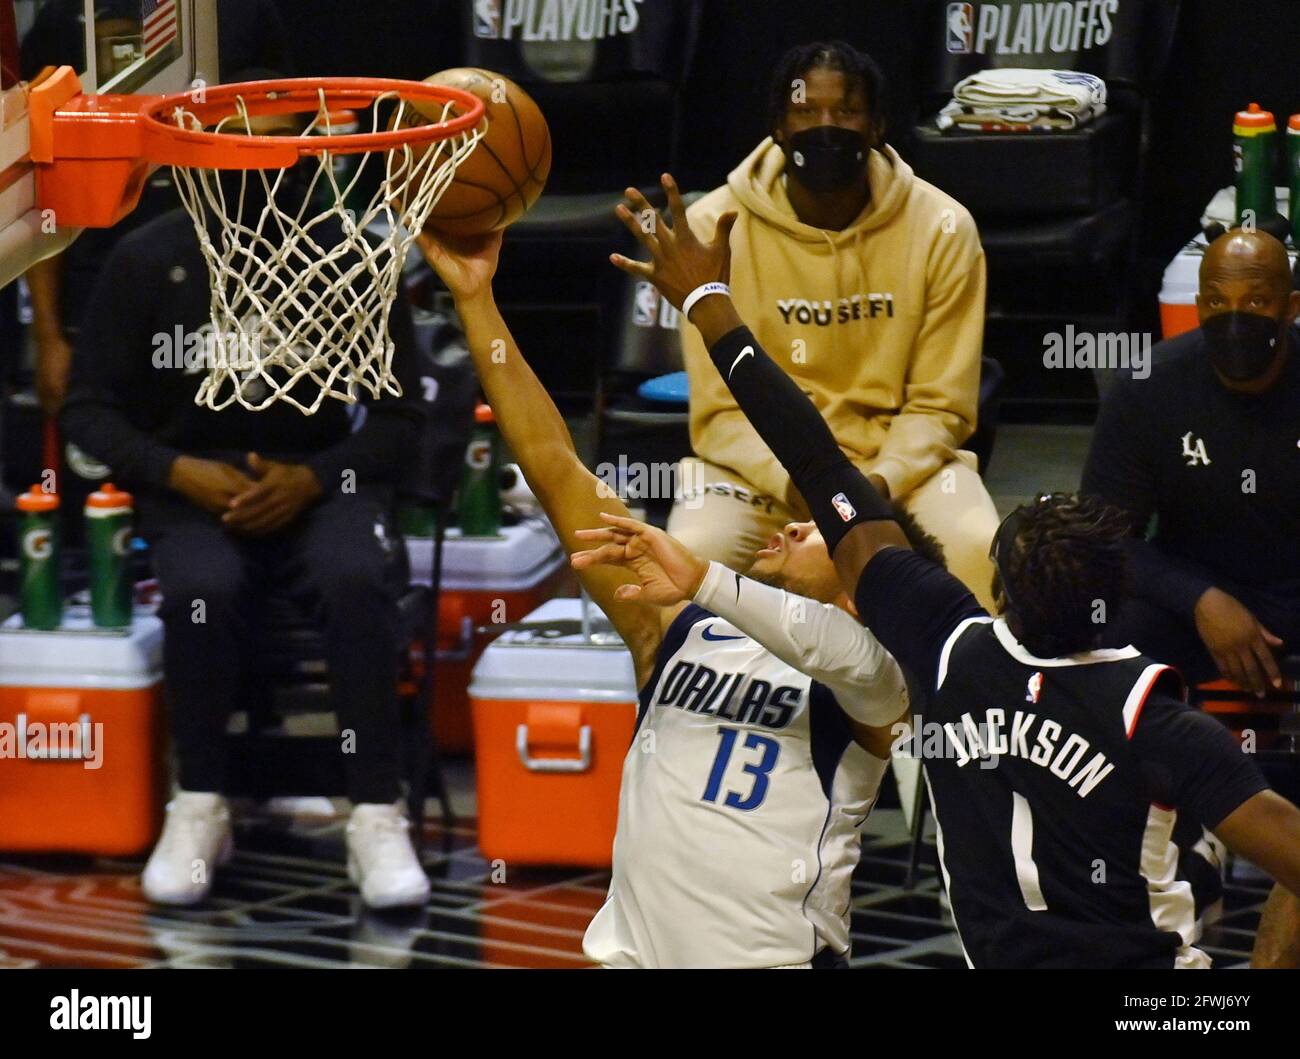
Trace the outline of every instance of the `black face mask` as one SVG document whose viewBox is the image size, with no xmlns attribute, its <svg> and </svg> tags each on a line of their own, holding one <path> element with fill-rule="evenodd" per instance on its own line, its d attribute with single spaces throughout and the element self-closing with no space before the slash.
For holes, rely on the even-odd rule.
<svg viewBox="0 0 1300 1059">
<path fill-rule="evenodd" d="M 833 191 L 848 187 L 859 181 L 866 167 L 869 147 L 866 137 L 850 129 L 827 125 L 803 130 L 790 136 L 782 145 L 789 170 L 809 191 Z"/>
<path fill-rule="evenodd" d="M 1247 312 L 1232 311 L 1208 317 L 1202 324 L 1211 362 L 1222 376 L 1234 382 L 1246 382 L 1257 378 L 1267 371 L 1276 356 L 1279 342 L 1283 340 L 1283 322 L 1273 317 Z"/>
</svg>

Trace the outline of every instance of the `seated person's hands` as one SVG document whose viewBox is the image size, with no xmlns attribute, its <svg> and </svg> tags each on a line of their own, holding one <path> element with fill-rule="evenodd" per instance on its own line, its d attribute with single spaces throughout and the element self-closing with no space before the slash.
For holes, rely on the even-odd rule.
<svg viewBox="0 0 1300 1059">
<path fill-rule="evenodd" d="M 183 455 L 173 461 L 168 478 L 168 485 L 199 507 L 213 514 L 223 514 L 229 510 L 231 501 L 254 485 L 254 481 L 238 469 L 224 462 Z"/>
<path fill-rule="evenodd" d="M 323 490 L 314 472 L 305 465 L 265 459 L 254 452 L 248 455 L 248 466 L 256 480 L 248 482 L 248 487 L 231 498 L 222 519 L 227 528 L 242 535 L 261 536 L 276 532 L 292 523 L 302 511 L 321 497 Z"/>
<path fill-rule="evenodd" d="M 1281 688 L 1282 680 L 1272 649 L 1282 646 L 1282 641 L 1259 623 L 1253 613 L 1231 595 L 1212 586 L 1199 599 L 1195 608 L 1195 624 L 1201 638 L 1223 677 L 1260 696 L 1265 694 L 1269 684 Z"/>
<path fill-rule="evenodd" d="M 628 568 L 641 583 L 621 585 L 615 592 L 616 599 L 665 606 L 670 606 L 693 598 L 707 573 L 708 565 L 663 530 L 631 518 L 601 512 L 601 518 L 610 525 L 606 528 L 577 530 L 576 535 L 583 540 L 601 542 L 597 547 L 574 553 L 570 563 L 577 571 L 601 564 Z"/>
</svg>

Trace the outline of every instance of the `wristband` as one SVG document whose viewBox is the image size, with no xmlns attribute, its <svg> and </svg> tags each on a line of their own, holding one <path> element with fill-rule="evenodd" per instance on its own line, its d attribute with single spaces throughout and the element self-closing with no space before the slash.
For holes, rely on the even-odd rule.
<svg viewBox="0 0 1300 1059">
<path fill-rule="evenodd" d="M 715 294 L 720 294 L 731 298 L 731 291 L 728 285 L 717 281 L 702 284 L 689 293 L 684 300 L 681 311 L 688 320 L 691 311 L 697 302 L 703 298 Z"/>
</svg>

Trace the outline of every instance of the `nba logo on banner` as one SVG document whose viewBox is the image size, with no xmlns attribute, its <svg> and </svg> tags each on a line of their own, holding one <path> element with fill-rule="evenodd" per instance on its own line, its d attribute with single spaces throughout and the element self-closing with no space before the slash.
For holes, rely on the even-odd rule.
<svg viewBox="0 0 1300 1059">
<path fill-rule="evenodd" d="M 948 3 L 946 22 L 946 47 L 948 52 L 954 54 L 970 54 L 973 50 L 974 20 L 972 3 L 967 2 Z"/>
<path fill-rule="evenodd" d="M 501 12 L 498 0 L 474 0 L 473 7 L 473 24 L 475 36 L 479 38 L 498 39 L 501 35 Z"/>
<path fill-rule="evenodd" d="M 843 521 L 847 522 L 856 516 L 856 511 L 844 493 L 840 492 L 833 497 L 831 502 L 837 512 Z"/>
<path fill-rule="evenodd" d="M 640 281 L 636 284 L 633 321 L 634 325 L 640 327 L 653 327 L 657 320 L 659 295 L 654 286 L 646 281 Z"/>
</svg>

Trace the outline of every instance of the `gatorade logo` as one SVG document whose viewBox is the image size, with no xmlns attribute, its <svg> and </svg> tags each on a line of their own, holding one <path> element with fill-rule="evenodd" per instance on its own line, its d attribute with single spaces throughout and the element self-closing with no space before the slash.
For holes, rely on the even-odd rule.
<svg viewBox="0 0 1300 1059">
<path fill-rule="evenodd" d="M 466 451 L 466 463 L 472 470 L 479 471 L 487 470 L 491 463 L 492 448 L 490 440 L 481 439 L 472 441 Z"/>
<path fill-rule="evenodd" d="M 87 454 L 77 446 L 69 442 L 65 447 L 65 455 L 69 469 L 80 477 L 89 481 L 96 481 L 108 477 L 111 473 L 110 468 Z"/>
<path fill-rule="evenodd" d="M 1001 3 L 951 3 L 947 5 L 944 31 L 947 51 L 951 54 L 1010 55 L 1039 55 L 1051 53 L 1073 53 L 1102 46 L 1110 41 L 1114 29 L 1112 19 L 1118 12 L 1121 0 L 1075 0 L 1071 2 L 1052 2 Z"/>
<path fill-rule="evenodd" d="M 131 530 L 129 526 L 124 526 L 115 532 L 111 540 L 112 553 L 120 557 L 126 556 L 130 550 Z"/>
<path fill-rule="evenodd" d="M 47 528 L 32 529 L 24 534 L 22 540 L 22 549 L 25 557 L 33 561 L 41 561 L 49 559 L 53 551 L 52 532 Z"/>
</svg>

